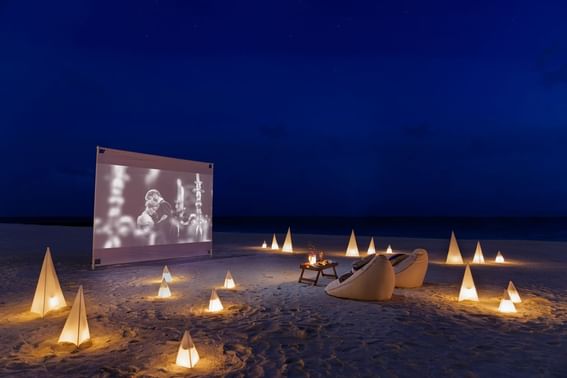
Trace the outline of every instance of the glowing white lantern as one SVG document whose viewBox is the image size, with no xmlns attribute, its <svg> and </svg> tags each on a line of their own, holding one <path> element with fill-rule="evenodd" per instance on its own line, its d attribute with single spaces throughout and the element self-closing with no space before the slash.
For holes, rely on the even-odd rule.
<svg viewBox="0 0 567 378">
<path fill-rule="evenodd" d="M 213 287 L 212 291 L 209 304 L 209 311 L 212 312 L 218 312 L 222 310 L 223 310 L 223 306 L 217 293 L 215 289 Z"/>
<path fill-rule="evenodd" d="M 284 241 L 284 243 L 282 249 L 283 252 L 292 253 L 293 253 L 293 247 L 292 245 L 291 232 L 289 227 Z"/>
<path fill-rule="evenodd" d="M 195 346 L 190 335 L 186 329 L 182 338 L 178 351 L 176 360 L 176 364 L 183 367 L 189 368 L 193 368 L 198 362 L 200 358 Z"/>
<path fill-rule="evenodd" d="M 463 259 L 454 233 L 452 230 L 449 248 L 446 260 L 446 264 L 463 264 Z"/>
<path fill-rule="evenodd" d="M 357 257 L 359 256 L 359 252 L 357 244 L 355 234 L 353 229 L 351 233 L 351 234 L 347 248 L 346 255 L 348 257 Z"/>
<path fill-rule="evenodd" d="M 162 280 L 158 293 L 158 297 L 162 298 L 166 298 L 171 297 L 171 292 L 167 283 L 165 279 L 162 279 Z"/>
<path fill-rule="evenodd" d="M 280 248 L 279 247 L 276 237 L 276 236 L 274 233 L 273 236 L 271 247 L 272 250 L 276 250 Z"/>
<path fill-rule="evenodd" d="M 475 253 L 473 259 L 473 264 L 485 264 L 485 261 L 483 255 L 482 249 L 479 241 L 478 240 L 476 247 Z"/>
<path fill-rule="evenodd" d="M 479 301 L 478 296 L 470 268 L 470 267 L 467 263 L 466 267 L 461 287 L 459 297 L 459 301 Z"/>
<path fill-rule="evenodd" d="M 172 281 L 172 276 L 166 264 L 163 269 L 162 276 L 162 280 L 164 280 L 168 283 L 171 283 Z"/>
<path fill-rule="evenodd" d="M 375 254 L 376 254 L 376 252 L 374 240 L 372 236 L 367 252 L 368 255 Z"/>
<path fill-rule="evenodd" d="M 264 241 L 261 247 L 261 248 L 266 249 L 267 248 L 267 244 L 266 241 Z"/>
<path fill-rule="evenodd" d="M 388 246 L 386 250 L 386 254 L 393 254 L 393 249 L 392 251 L 391 245 L 388 245 Z"/>
<path fill-rule="evenodd" d="M 514 302 L 512 301 L 508 292 L 508 290 L 504 290 L 504 293 L 499 306 L 498 311 L 502 313 L 516 313 L 517 311 L 515 307 Z"/>
<path fill-rule="evenodd" d="M 227 271 L 227 273 L 224 282 L 224 288 L 228 289 L 232 289 L 236 287 L 235 282 L 232 275 L 230 271 Z"/>
<path fill-rule="evenodd" d="M 58 341 L 60 343 L 71 343 L 77 346 L 90 339 L 90 333 L 86 313 L 86 309 L 83 292 L 83 287 L 80 286 L 65 324 Z"/>
<path fill-rule="evenodd" d="M 308 261 L 310 265 L 315 265 L 317 261 L 317 256 L 314 254 L 310 254 L 308 257 Z"/>
<path fill-rule="evenodd" d="M 58 309 L 66 306 L 66 302 L 63 295 L 51 256 L 50 248 L 48 246 L 44 258 L 31 308 L 31 312 L 40 314 L 42 317 L 50 311 Z"/>
<path fill-rule="evenodd" d="M 501 264 L 505 263 L 505 260 L 501 252 L 499 250 L 498 252 L 495 259 L 495 263 L 497 263 Z"/>
<path fill-rule="evenodd" d="M 522 301 L 518 291 L 512 281 L 509 281 L 509 285 L 508 286 L 507 291 L 513 303 L 521 303 Z"/>
</svg>

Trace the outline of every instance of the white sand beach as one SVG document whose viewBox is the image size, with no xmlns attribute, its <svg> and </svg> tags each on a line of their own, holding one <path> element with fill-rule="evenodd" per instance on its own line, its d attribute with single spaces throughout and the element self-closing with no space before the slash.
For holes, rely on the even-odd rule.
<svg viewBox="0 0 567 378">
<path fill-rule="evenodd" d="M 147 377 L 197 376 L 275 377 L 366 376 L 404 377 L 427 376 L 482 377 L 567 376 L 567 242 L 481 240 L 487 265 L 471 267 L 481 302 L 456 302 L 465 266 L 446 266 L 444 262 L 449 239 L 429 239 L 391 238 L 374 234 L 377 251 L 383 251 L 389 243 L 396 252 L 424 248 L 429 252 L 430 262 L 424 286 L 417 289 L 396 289 L 390 302 L 366 302 L 339 299 L 326 294 L 323 287 L 332 279 L 322 278 L 317 287 L 298 283 L 299 264 L 305 261 L 309 242 L 326 251 L 326 257 L 339 262 L 338 274 L 348 271 L 355 258 L 344 257 L 349 235 L 294 235 L 294 254 L 286 254 L 258 248 L 264 240 L 271 242 L 271 234 L 214 233 L 214 257 L 196 260 L 166 261 L 175 279 L 170 285 L 173 296 L 167 299 L 156 298 L 164 262 L 150 262 L 90 270 L 91 229 L 53 226 L 0 225 L 0 376 L 35 377 L 41 376 L 84 377 L 142 376 Z M 46 315 L 43 319 L 29 311 L 46 246 L 50 246 L 55 265 L 68 307 Z M 56 343 L 79 285 L 83 285 L 92 341 L 77 348 Z M 175 366 L 177 347 L 185 329 L 189 330 L 202 360 L 194 369 L 186 369 Z M 511 279 L 523 298 L 516 314 L 505 315 L 497 312 L 500 296 Z M 225 311 L 213 314 L 206 311 L 212 287 L 217 287 Z M 477 240 L 458 240 L 466 262 L 472 260 Z M 221 289 L 227 269 L 231 271 L 237 285 L 235 290 Z M 364 257 L 370 236 L 359 236 L 357 242 Z M 500 249 L 508 262 L 502 266 L 491 263 Z M 281 247 L 284 234 L 278 234 Z"/>
</svg>

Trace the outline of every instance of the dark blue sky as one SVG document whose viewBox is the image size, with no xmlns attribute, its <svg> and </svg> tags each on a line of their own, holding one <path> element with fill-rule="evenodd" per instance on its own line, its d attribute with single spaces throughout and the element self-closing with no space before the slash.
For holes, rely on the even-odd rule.
<svg viewBox="0 0 567 378">
<path fill-rule="evenodd" d="M 343 1 L 74 1 L 56 2 L 12 0 L 0 2 L 0 113 L 2 172 L 0 216 L 91 215 L 96 145 L 215 162 L 215 215 L 339 215 L 356 216 L 413 215 L 567 215 L 567 4 L 563 2 L 506 2 Z"/>
</svg>

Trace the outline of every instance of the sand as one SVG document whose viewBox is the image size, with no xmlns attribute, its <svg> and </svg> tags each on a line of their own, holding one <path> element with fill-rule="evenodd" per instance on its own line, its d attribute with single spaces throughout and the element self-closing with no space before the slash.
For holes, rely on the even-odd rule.
<svg viewBox="0 0 567 378">
<path fill-rule="evenodd" d="M 375 237 L 377 250 L 384 250 L 389 243 L 395 250 L 408 251 L 420 247 L 429 250 L 431 260 L 424 287 L 417 289 L 397 289 L 389 302 L 364 302 L 336 299 L 325 294 L 324 287 L 331 279 L 323 278 L 317 287 L 297 283 L 299 273 L 298 264 L 306 260 L 306 253 L 283 254 L 260 249 L 263 240 L 271 241 L 271 235 L 255 234 L 215 233 L 215 257 L 189 261 L 167 261 L 175 280 L 170 286 L 174 297 L 167 299 L 156 298 L 163 263 L 156 262 L 89 270 L 91 229 L 48 226 L 0 225 L 0 376 L 44 376 L 156 376 L 310 376 L 402 376 L 567 376 L 567 278 L 567 243 L 553 242 L 481 240 L 486 259 L 492 260 L 499 248 L 510 263 L 500 266 L 491 263 L 472 268 L 480 298 L 480 303 L 460 303 L 456 301 L 464 267 L 442 265 L 449 240 Z M 70 307 L 48 314 L 43 320 L 29 311 L 46 245 L 51 245 L 55 264 L 67 303 L 71 304 L 79 285 L 83 285 L 92 340 L 78 348 L 56 344 Z M 339 262 L 339 274 L 347 270 L 355 259 L 343 257 L 349 236 L 294 235 L 294 248 L 304 253 L 310 242 L 325 250 L 327 256 Z M 174 365 L 179 342 L 185 329 L 189 329 L 201 357 L 198 367 L 188 370 Z M 524 300 L 517 314 L 504 316 L 496 312 L 500 297 L 509 280 L 513 280 Z M 225 310 L 214 315 L 206 311 L 212 287 L 217 287 Z M 472 260 L 476 240 L 460 240 L 465 260 Z M 229 268 L 237 284 L 236 290 L 220 289 Z M 363 252 L 370 237 L 358 237 L 359 247 Z"/>
</svg>

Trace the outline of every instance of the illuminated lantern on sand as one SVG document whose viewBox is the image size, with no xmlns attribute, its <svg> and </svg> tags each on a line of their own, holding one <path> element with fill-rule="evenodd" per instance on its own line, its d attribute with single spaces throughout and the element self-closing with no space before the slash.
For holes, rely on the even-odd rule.
<svg viewBox="0 0 567 378">
<path fill-rule="evenodd" d="M 162 280 L 164 280 L 168 283 L 171 283 L 172 281 L 172 276 L 167 266 L 168 265 L 165 265 L 163 271 L 162 276 Z"/>
<path fill-rule="evenodd" d="M 454 233 L 452 230 L 449 248 L 446 260 L 446 264 L 463 264 L 463 259 Z"/>
<path fill-rule="evenodd" d="M 224 283 L 224 288 L 228 289 L 232 289 L 236 287 L 235 282 L 232 275 L 230 271 L 227 271 L 227 272 Z"/>
<path fill-rule="evenodd" d="M 279 247 L 276 237 L 275 233 L 273 236 L 271 247 L 272 250 L 276 250 L 280 248 Z"/>
<path fill-rule="evenodd" d="M 223 310 L 223 306 L 217 293 L 215 289 L 213 287 L 212 291 L 209 304 L 209 311 L 212 312 L 218 312 L 222 310 Z"/>
<path fill-rule="evenodd" d="M 464 275 L 460 291 L 459 297 L 459 301 L 479 301 L 478 296 L 470 268 L 471 267 L 467 264 Z"/>
<path fill-rule="evenodd" d="M 47 312 L 67 306 L 63 295 L 51 256 L 50 248 L 48 247 L 46 251 L 34 296 L 31 308 L 31 312 L 39 314 L 43 317 Z"/>
<path fill-rule="evenodd" d="M 355 234 L 353 229 L 351 233 L 351 234 L 347 248 L 346 255 L 348 257 L 357 257 L 359 256 L 359 252 L 357 244 Z"/>
<path fill-rule="evenodd" d="M 193 368 L 198 362 L 200 358 L 195 346 L 190 335 L 186 329 L 182 338 L 178 351 L 176 361 L 176 365 L 188 368 Z"/>
<path fill-rule="evenodd" d="M 80 286 L 65 324 L 58 341 L 60 343 L 71 343 L 79 346 L 90 339 L 90 333 L 86 313 L 86 309 L 83 292 L 83 287 Z"/>
<path fill-rule="evenodd" d="M 393 249 L 392 251 L 391 245 L 388 245 L 386 252 L 386 254 L 393 254 Z"/>
<path fill-rule="evenodd" d="M 376 254 L 375 244 L 372 236 L 367 252 L 368 255 Z"/>
<path fill-rule="evenodd" d="M 501 264 L 505 263 L 505 260 L 501 252 L 499 250 L 495 259 L 495 263 L 497 263 Z"/>
<path fill-rule="evenodd" d="M 267 248 L 267 244 L 266 241 L 264 241 L 261 247 L 261 248 L 266 249 Z"/>
<path fill-rule="evenodd" d="M 509 281 L 509 285 L 508 286 L 507 291 L 513 303 L 517 304 L 522 302 L 520 295 L 512 281 Z"/>
<path fill-rule="evenodd" d="M 504 290 L 503 296 L 500 302 L 499 306 L 498 311 L 502 313 L 516 313 L 517 311 L 513 302 L 511 298 L 510 297 L 508 290 Z"/>
<path fill-rule="evenodd" d="M 485 261 L 483 255 L 482 249 L 479 241 L 478 240 L 476 247 L 475 253 L 473 259 L 473 264 L 485 264 Z"/>
<path fill-rule="evenodd" d="M 162 279 L 162 280 L 158 293 L 158 297 L 162 298 L 166 298 L 171 297 L 171 292 L 167 283 L 165 279 Z"/>
<path fill-rule="evenodd" d="M 283 252 L 292 253 L 293 253 L 293 247 L 292 245 L 291 232 L 289 227 L 284 241 L 284 243 L 282 249 Z"/>
</svg>

